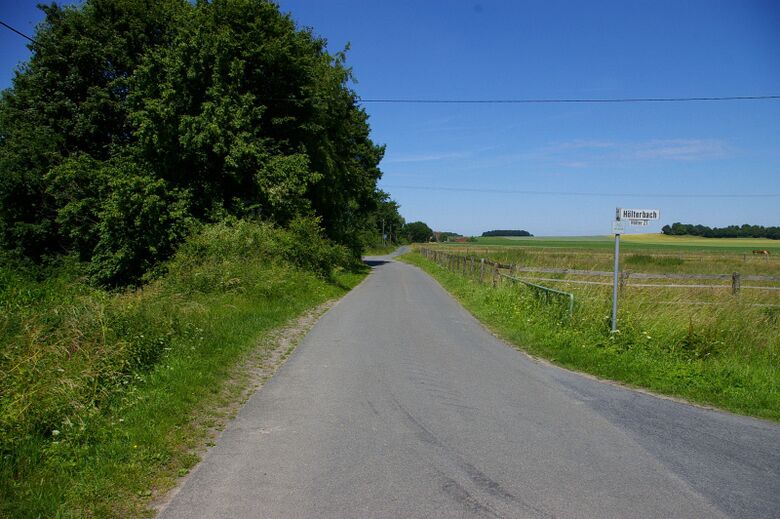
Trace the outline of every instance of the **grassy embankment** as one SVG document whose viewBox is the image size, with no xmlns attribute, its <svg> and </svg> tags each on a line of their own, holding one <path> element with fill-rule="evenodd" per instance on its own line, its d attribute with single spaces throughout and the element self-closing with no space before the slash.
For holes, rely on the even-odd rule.
<svg viewBox="0 0 780 519">
<path fill-rule="evenodd" d="M 628 288 L 622 292 L 619 333 L 612 335 L 609 330 L 611 287 L 557 283 L 545 284 L 575 293 L 577 303 L 573 317 L 568 318 L 565 304 L 546 301 L 533 290 L 512 284 L 495 287 L 480 283 L 477 279 L 447 270 L 415 253 L 402 258 L 428 271 L 473 314 L 503 337 L 531 354 L 541 356 L 561 365 L 609 379 L 749 415 L 780 420 L 780 307 L 763 302 L 770 297 L 777 303 L 778 292 L 745 291 L 736 299 L 729 290 L 693 289 Z M 587 268 L 600 265 L 594 254 L 565 250 L 559 258 L 550 249 L 542 255 L 523 255 L 520 250 L 515 257 L 565 268 Z M 672 271 L 682 266 L 665 255 L 655 257 L 646 250 L 635 256 L 642 272 Z M 504 248 L 493 252 L 495 257 L 509 254 Z M 706 301 L 706 304 L 688 304 L 689 300 Z M 573 257 L 586 263 L 570 265 Z"/>
<path fill-rule="evenodd" d="M 244 388 L 234 369 L 250 354 L 257 355 L 270 331 L 310 308 L 342 295 L 364 277 L 363 271 L 335 268 L 343 259 L 341 251 L 304 228 L 287 232 L 262 225 L 240 222 L 209 227 L 182 247 L 163 277 L 139 289 L 113 293 L 90 287 L 80 276 L 78 267 L 63 268 L 41 281 L 5 266 L 0 271 L 0 508 L 0 517 L 146 517 L 149 500 L 168 489 L 197 461 L 197 446 L 203 444 L 210 428 L 219 425 L 229 404 L 240 398 Z"/>
</svg>

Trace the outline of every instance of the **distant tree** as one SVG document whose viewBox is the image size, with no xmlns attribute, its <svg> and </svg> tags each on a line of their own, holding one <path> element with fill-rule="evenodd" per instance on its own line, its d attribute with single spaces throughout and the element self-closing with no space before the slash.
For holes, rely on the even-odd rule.
<svg viewBox="0 0 780 519">
<path fill-rule="evenodd" d="M 483 232 L 482 235 L 484 237 L 490 237 L 507 236 L 518 237 L 516 236 L 525 237 L 534 236 L 527 231 L 523 230 L 493 230 L 491 231 Z"/>
<path fill-rule="evenodd" d="M 446 242 L 444 241 L 449 241 L 450 237 L 451 238 L 462 236 L 458 233 L 445 231 L 437 232 L 439 241 Z"/>
<path fill-rule="evenodd" d="M 391 199 L 390 195 L 381 190 L 377 190 L 376 195 L 375 209 L 367 218 L 367 225 L 363 235 L 363 242 L 365 246 L 371 247 L 383 244 L 395 244 L 400 243 L 402 230 L 405 222 L 399 211 L 400 207 L 398 203 Z M 384 242 L 382 235 L 383 231 L 385 236 Z"/>
<path fill-rule="evenodd" d="M 420 221 L 409 223 L 403 227 L 402 234 L 411 242 L 424 243 L 429 241 L 433 235 L 432 229 L 426 224 Z"/>
<path fill-rule="evenodd" d="M 780 227 L 766 227 L 755 225 L 744 224 L 740 226 L 732 225 L 721 228 L 712 228 L 702 225 L 684 224 L 679 222 L 675 222 L 670 226 L 665 224 L 662 228 L 662 234 L 677 236 L 688 235 L 716 238 L 733 238 L 748 237 L 759 238 L 780 239 Z"/>
</svg>

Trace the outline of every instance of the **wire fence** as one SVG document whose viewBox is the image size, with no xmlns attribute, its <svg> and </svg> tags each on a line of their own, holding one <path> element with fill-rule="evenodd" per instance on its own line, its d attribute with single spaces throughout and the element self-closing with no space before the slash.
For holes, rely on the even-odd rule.
<svg viewBox="0 0 780 519">
<path fill-rule="evenodd" d="M 569 315 L 573 313 L 575 297 L 574 293 L 559 289 L 560 285 L 612 286 L 613 282 L 602 278 L 613 278 L 613 272 L 605 271 L 539 267 L 531 267 L 494 261 L 487 258 L 461 253 L 453 253 L 421 246 L 417 251 L 428 259 L 447 269 L 495 286 L 504 281 L 522 284 L 550 297 L 564 298 L 568 301 Z M 622 291 L 628 288 L 655 289 L 703 289 L 708 292 L 719 293 L 729 291 L 736 297 L 744 290 L 757 292 L 761 291 L 768 295 L 780 291 L 780 276 L 746 275 L 736 272 L 729 274 L 696 274 L 625 272 L 619 274 L 619 289 Z M 680 305 L 724 304 L 721 302 L 679 301 L 658 302 Z M 751 306 L 778 307 L 780 304 L 763 302 L 746 303 Z M 557 285 L 555 289 L 540 283 Z M 755 283 L 761 284 L 745 284 L 744 282 Z"/>
</svg>

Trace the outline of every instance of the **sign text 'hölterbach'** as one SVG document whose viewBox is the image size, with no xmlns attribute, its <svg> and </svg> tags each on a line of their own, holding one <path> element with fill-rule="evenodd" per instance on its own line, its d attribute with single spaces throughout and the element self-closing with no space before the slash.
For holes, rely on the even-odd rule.
<svg viewBox="0 0 780 519">
<path fill-rule="evenodd" d="M 660 217 L 660 211 L 656 209 L 635 209 L 617 208 L 617 220 L 658 220 Z"/>
</svg>

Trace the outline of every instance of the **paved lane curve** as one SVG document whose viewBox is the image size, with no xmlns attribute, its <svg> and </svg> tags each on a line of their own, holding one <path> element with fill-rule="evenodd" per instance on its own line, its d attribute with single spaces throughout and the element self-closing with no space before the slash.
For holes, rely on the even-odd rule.
<svg viewBox="0 0 780 519">
<path fill-rule="evenodd" d="M 627 390 L 535 362 L 491 336 L 430 277 L 418 269 L 386 258 L 373 258 L 374 272 L 322 318 L 275 377 L 251 398 L 160 516 L 164 518 L 399 518 L 403 517 L 604 518 L 738 517 L 754 519 L 780 516 L 780 425 L 697 408 Z"/>
</svg>

